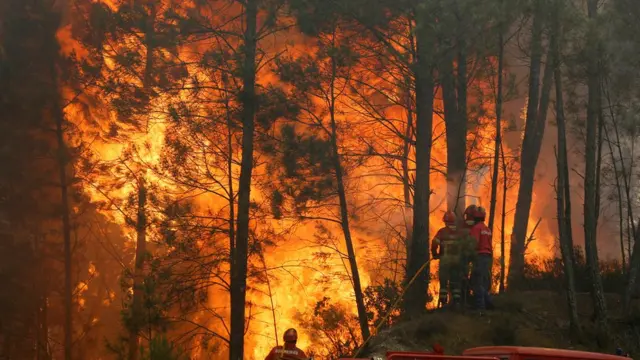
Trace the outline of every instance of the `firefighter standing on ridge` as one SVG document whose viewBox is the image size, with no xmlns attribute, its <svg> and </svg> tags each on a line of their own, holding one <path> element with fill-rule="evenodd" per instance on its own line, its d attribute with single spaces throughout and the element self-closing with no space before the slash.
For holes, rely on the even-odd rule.
<svg viewBox="0 0 640 360">
<path fill-rule="evenodd" d="M 477 241 L 471 234 L 471 230 L 477 223 L 475 217 L 477 209 L 476 205 L 471 204 L 466 208 L 463 214 L 463 225 L 462 230 L 467 238 L 471 248 L 470 252 L 463 260 L 463 271 L 461 280 L 463 283 L 463 293 L 465 297 L 465 305 L 467 304 L 466 300 L 471 293 L 472 289 L 473 280 L 472 276 L 473 274 L 472 270 L 475 263 Z"/>
<path fill-rule="evenodd" d="M 490 296 L 491 284 L 491 274 L 493 259 L 492 232 L 484 223 L 486 215 L 485 209 L 481 207 L 477 207 L 473 215 L 476 221 L 475 225 L 471 228 L 471 235 L 477 241 L 476 255 L 472 272 L 472 277 L 474 280 L 474 284 L 473 288 L 475 300 L 476 309 L 482 312 L 488 309 L 493 309 L 493 304 Z"/>
<path fill-rule="evenodd" d="M 464 260 L 468 255 L 470 248 L 468 240 L 468 236 L 464 236 L 464 232 L 460 231 L 457 226 L 456 216 L 453 212 L 449 211 L 444 214 L 443 221 L 446 225 L 438 231 L 432 242 L 431 249 L 432 256 L 435 260 L 439 260 L 439 270 L 438 270 L 440 286 L 439 295 L 439 303 L 444 306 L 450 303 L 455 306 L 460 303 L 461 297 L 461 282 L 464 266 Z M 448 299 L 449 290 L 451 295 L 449 302 Z"/>
<path fill-rule="evenodd" d="M 291 327 L 290 329 L 286 330 L 283 337 L 284 342 L 284 346 L 277 346 L 272 349 L 265 359 L 266 360 L 297 360 L 308 359 L 304 351 L 296 347 L 297 339 L 297 331 Z"/>
</svg>

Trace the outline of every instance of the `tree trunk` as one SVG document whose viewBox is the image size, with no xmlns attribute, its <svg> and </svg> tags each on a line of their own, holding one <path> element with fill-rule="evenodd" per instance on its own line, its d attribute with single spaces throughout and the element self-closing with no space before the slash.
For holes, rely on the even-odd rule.
<svg viewBox="0 0 640 360">
<path fill-rule="evenodd" d="M 440 46 L 440 55 L 441 59 L 438 71 L 440 80 L 444 109 L 444 119 L 446 127 L 447 157 L 447 209 L 461 215 L 464 210 L 466 186 L 466 138 L 467 132 L 466 109 L 466 58 L 463 53 L 458 53 L 458 66 L 457 77 L 454 68 L 454 63 L 456 56 L 456 49 L 464 47 L 452 40 L 452 31 L 445 29 L 441 35 Z M 457 24 L 457 20 L 451 19 L 448 23 Z"/>
<path fill-rule="evenodd" d="M 410 211 L 412 206 L 410 184 L 409 156 L 411 151 L 411 143 L 413 136 L 413 120 L 414 116 L 413 109 L 413 101 L 411 87 L 411 81 L 407 80 L 405 84 L 406 90 L 407 123 L 404 134 L 403 145 L 402 168 L 402 175 L 404 202 L 403 215 Z M 406 216 L 403 217 L 405 228 L 405 249 L 407 258 L 410 257 L 410 249 L 411 225 Z"/>
<path fill-rule="evenodd" d="M 233 170 L 233 142 L 234 138 L 233 129 L 233 123 L 229 101 L 225 98 L 225 104 L 227 120 L 227 160 L 228 182 L 228 196 L 229 206 L 228 223 L 229 228 L 228 232 L 229 242 L 229 257 L 230 265 L 233 261 L 235 252 L 235 201 Z M 225 81 L 225 89 L 228 85 Z"/>
<path fill-rule="evenodd" d="M 572 335 L 576 338 L 580 337 L 581 332 L 577 304 L 574 268 L 574 249 L 571 229 L 570 192 L 566 135 L 562 87 L 560 48 L 560 25 L 558 15 L 563 0 L 557 0 L 556 5 L 556 16 L 551 41 L 554 63 L 554 72 L 556 95 L 556 107 L 558 150 L 557 157 L 557 174 L 558 178 L 557 195 L 557 208 L 560 249 L 563 263 L 564 277 L 566 285 L 567 298 L 570 316 L 570 327 Z"/>
<path fill-rule="evenodd" d="M 73 342 L 73 322 L 72 318 L 73 304 L 72 263 L 71 229 L 69 200 L 68 196 L 69 184 L 67 172 L 67 168 L 69 165 L 69 155 L 65 139 L 65 131 L 64 126 L 66 119 L 58 92 L 61 87 L 59 85 L 57 56 L 59 51 L 57 42 L 53 42 L 51 48 L 47 49 L 49 55 L 53 57 L 49 63 L 50 67 L 51 84 L 54 91 L 52 94 L 52 101 L 50 110 L 55 124 L 55 129 L 57 144 L 57 152 L 58 170 L 61 201 L 60 206 L 64 247 L 64 351 L 64 356 L 65 360 L 71 360 L 73 356 L 72 350 Z"/>
<path fill-rule="evenodd" d="M 416 167 L 414 199 L 413 224 L 410 256 L 407 260 L 407 268 L 406 281 L 411 280 L 415 275 L 415 281 L 408 285 L 404 299 L 403 306 L 406 315 L 411 316 L 425 311 L 428 298 L 429 271 L 428 265 L 418 274 L 429 259 L 429 208 L 430 186 L 430 162 L 432 142 L 432 127 L 434 83 L 432 66 L 430 56 L 433 43 L 430 39 L 430 17 L 427 10 L 423 9 L 417 17 L 417 27 L 416 46 L 418 55 L 412 70 L 415 77 L 416 99 Z"/>
<path fill-rule="evenodd" d="M 543 49 L 542 42 L 543 16 L 544 16 L 543 5 L 541 1 L 535 1 L 536 6 L 532 27 L 531 52 L 531 59 L 529 79 L 529 93 L 524 136 L 521 153 L 520 183 L 514 218 L 513 236 L 510 253 L 509 286 L 517 287 L 523 276 L 524 266 L 525 239 L 527 234 L 528 223 L 532 199 L 532 193 L 536 167 L 539 154 L 539 145 L 536 149 L 536 144 L 539 143 L 543 134 L 538 132 L 540 127 L 539 122 L 546 120 L 537 115 L 540 96 L 540 74 Z"/>
<path fill-rule="evenodd" d="M 466 175 L 468 166 L 467 145 L 468 122 L 467 113 L 467 66 L 466 43 L 463 35 L 459 35 L 457 42 L 458 51 L 457 64 L 457 99 L 458 103 L 456 117 L 458 129 L 455 138 L 455 142 L 459 147 L 459 151 L 454 154 L 455 163 L 454 172 L 458 172 L 458 188 L 456 206 L 453 210 L 461 215 L 464 212 L 466 204 L 466 195 L 467 179 Z M 460 29 L 464 28 L 465 24 L 464 20 L 460 20 L 458 27 Z"/>
<path fill-rule="evenodd" d="M 145 209 L 146 208 L 147 190 L 145 186 L 145 179 L 140 179 L 138 186 L 138 205 L 136 225 L 137 240 L 136 245 L 136 256 L 134 272 L 133 295 L 131 318 L 132 325 L 129 336 L 129 349 L 128 360 L 137 360 L 139 353 L 139 333 L 141 328 L 143 313 L 143 308 L 142 306 L 144 294 L 143 284 L 144 280 L 144 263 L 146 255 L 146 229 L 147 225 Z M 143 87 L 148 91 L 153 85 L 153 79 L 152 75 L 154 60 L 154 46 L 156 14 L 156 7 L 151 3 L 148 19 L 146 18 L 144 43 L 146 50 L 145 67 L 143 77 Z"/>
<path fill-rule="evenodd" d="M 244 4 L 245 15 L 244 19 L 246 26 L 243 37 L 244 45 L 242 49 L 243 54 L 242 73 L 243 88 L 240 95 L 240 100 L 242 108 L 241 117 L 243 126 L 241 170 L 238 189 L 238 203 L 236 241 L 234 258 L 231 265 L 231 307 L 230 360 L 242 360 L 244 356 L 244 341 L 246 290 L 248 254 L 249 228 L 250 195 L 253 165 L 254 131 L 254 122 L 256 103 L 255 83 L 256 73 L 256 38 L 257 6 L 258 0 L 247 0 Z"/>
<path fill-rule="evenodd" d="M 364 303 L 364 299 L 361 287 L 359 272 L 354 248 L 349 225 L 348 208 L 344 186 L 342 168 L 338 151 L 336 127 L 335 121 L 332 114 L 332 140 L 333 162 L 337 182 L 341 216 L 341 225 L 343 232 L 347 249 L 357 308 L 360 327 L 363 340 L 369 339 L 370 334 L 367 317 L 367 312 Z"/>
<path fill-rule="evenodd" d="M 414 133 L 414 95 L 412 90 L 413 86 L 411 75 L 405 75 L 404 87 L 406 105 L 407 119 L 407 123 L 404 134 L 403 145 L 402 167 L 403 171 L 402 175 L 404 200 L 403 217 L 405 228 L 405 244 L 406 258 L 410 258 L 411 250 L 412 223 L 407 220 L 406 213 L 411 212 L 412 206 L 410 176 L 410 171 L 409 160 Z M 408 34 L 410 49 L 406 55 L 410 63 L 415 62 L 416 46 L 414 34 L 414 29 L 411 19 L 408 22 Z"/>
<path fill-rule="evenodd" d="M 144 179 L 140 179 L 138 186 L 138 204 L 136 224 L 136 232 L 137 236 L 136 243 L 136 251 L 133 286 L 133 298 L 131 310 L 131 325 L 129 337 L 129 349 L 128 360 L 137 360 L 139 353 L 139 332 L 142 326 L 143 322 L 144 277 L 144 266 L 146 254 L 146 231 L 147 225 L 146 212 L 147 190 L 144 183 Z"/>
<path fill-rule="evenodd" d="M 601 94 L 599 76 L 599 60 L 597 38 L 594 29 L 590 29 L 588 48 L 588 57 L 589 61 L 587 70 L 588 92 L 588 98 L 586 130 L 584 206 L 585 251 L 588 271 L 591 279 L 591 292 L 598 329 L 598 342 L 604 346 L 608 339 L 607 309 L 599 269 L 598 251 L 596 242 L 597 216 L 596 162 L 597 151 L 596 147 L 597 121 L 600 110 L 600 100 Z M 597 0 L 588 0 L 588 7 L 589 18 L 593 21 L 597 13 Z"/>
<path fill-rule="evenodd" d="M 616 160 L 608 133 L 607 127 L 605 123 L 604 130 L 606 139 L 610 153 L 612 163 L 614 170 L 616 185 L 617 198 L 619 215 L 619 237 L 621 249 L 622 270 L 625 275 L 627 274 L 626 255 L 624 240 L 624 229 L 623 216 L 625 216 L 623 213 L 623 204 L 622 189 L 619 177 L 619 173 L 617 164 Z"/>
<path fill-rule="evenodd" d="M 640 242 L 638 239 L 638 234 L 634 226 L 634 231 L 632 235 L 634 242 L 633 249 L 629 261 L 629 267 L 627 281 L 627 285 L 625 290 L 623 306 L 625 315 L 631 313 L 631 300 L 634 294 L 637 290 L 637 285 L 638 271 L 640 267 Z M 633 223 L 633 219 L 630 219 L 629 222 Z M 626 206 L 631 207 L 631 203 Z"/>
<path fill-rule="evenodd" d="M 624 160 L 616 118 L 607 88 L 608 84 L 605 77 L 603 90 L 608 102 L 608 107 L 614 130 L 617 151 L 620 163 L 620 167 L 622 174 L 623 182 L 627 203 L 626 223 L 628 240 L 627 247 L 627 253 L 629 256 L 629 267 L 626 269 L 628 282 L 623 301 L 624 312 L 628 314 L 630 307 L 631 296 L 635 290 L 635 284 L 637 276 L 637 272 L 640 262 L 636 263 L 634 271 L 634 266 L 632 260 L 631 241 L 636 235 L 636 228 L 633 222 L 634 216 L 631 204 L 630 187 L 629 183 L 630 176 L 627 176 L 627 172 Z M 604 126 L 604 132 L 609 146 L 616 175 L 616 183 L 618 191 L 618 198 L 620 218 L 622 256 L 624 261 L 624 255 L 625 251 L 624 247 L 623 232 L 622 204 L 623 202 L 621 186 L 611 143 L 612 143 L 606 124 Z"/>
<path fill-rule="evenodd" d="M 49 349 L 48 342 L 48 335 L 49 331 L 48 324 L 48 309 L 47 298 L 45 295 L 41 295 L 39 300 L 37 312 L 37 343 L 36 356 L 37 360 L 45 360 L 50 359 Z"/>
<path fill-rule="evenodd" d="M 629 263 L 627 271 L 627 283 L 623 298 L 623 312 L 628 315 L 631 310 L 631 301 L 633 294 L 637 291 L 636 286 L 638 274 L 638 270 L 640 270 L 640 245 L 638 241 L 634 241 L 633 252 L 631 249 L 631 241 L 636 239 L 638 235 L 638 230 L 633 222 L 634 218 L 630 190 L 631 186 L 630 181 L 632 169 L 629 170 L 629 176 L 627 176 L 627 169 L 625 165 L 616 118 L 609 96 L 608 92 L 605 92 L 607 100 L 615 136 L 617 151 L 619 158 L 627 204 L 627 212 L 626 216 L 627 222 L 627 227 Z M 620 225 L 622 228 L 622 196 L 620 193 L 620 183 L 616 168 L 614 167 L 616 174 L 616 181 L 618 189 L 618 193 L 620 217 Z M 605 135 L 609 144 L 610 150 L 612 153 L 611 142 L 606 125 L 604 127 Z M 624 246 L 622 238 L 621 241 L 623 260 L 624 258 Z M 614 165 L 615 167 L 615 158 L 613 160 Z M 632 148 L 631 154 L 634 153 Z M 607 87 L 603 87 L 605 91 Z"/>
<path fill-rule="evenodd" d="M 63 130 L 64 116 L 58 100 L 54 101 L 54 109 L 56 125 L 56 132 L 58 147 L 58 159 L 61 200 L 62 223 L 63 227 L 65 276 L 64 285 L 64 302 L 65 306 L 64 329 L 64 352 L 65 360 L 72 360 L 73 333 L 72 314 L 73 309 L 72 302 L 73 293 L 72 278 L 72 270 L 71 233 L 71 229 L 69 209 L 67 169 L 68 163 L 68 154 L 64 137 L 64 128 Z M 55 76 L 55 71 L 51 74 Z M 53 84 L 57 84 L 56 80 Z"/>
<path fill-rule="evenodd" d="M 41 280 L 46 279 L 46 276 L 41 265 L 38 265 L 40 276 L 35 282 L 33 292 L 38 295 L 38 300 L 36 303 L 35 315 L 36 340 L 35 338 L 36 356 L 36 360 L 44 360 L 49 359 L 48 332 L 49 334 L 48 321 L 48 311 L 47 294 L 48 290 L 46 282 Z M 34 242 L 34 246 L 33 250 L 36 254 L 41 252 L 41 235 L 35 235 Z"/>
<path fill-rule="evenodd" d="M 467 125 L 466 120 L 462 118 L 458 108 L 459 104 L 456 94 L 456 85 L 453 64 L 453 56 L 447 56 L 445 55 L 439 70 L 442 88 L 442 92 L 444 107 L 444 118 L 446 126 L 447 150 L 447 210 L 461 214 L 464 210 L 464 197 L 466 188 L 465 184 L 466 162 L 466 141 Z M 450 44 L 446 44 L 442 50 L 447 54 L 452 52 Z"/>
<path fill-rule="evenodd" d="M 502 157 L 503 181 L 502 205 L 501 224 L 501 251 L 500 264 L 501 268 L 499 289 L 499 293 L 504 293 L 505 289 L 506 262 L 505 255 L 505 233 L 506 211 L 507 196 L 508 184 L 508 180 L 507 165 L 505 156 L 504 151 L 504 145 L 501 145 L 500 149 Z"/>
<path fill-rule="evenodd" d="M 366 341 L 370 335 L 366 310 L 364 302 L 356 256 L 351 235 L 349 224 L 349 215 L 344 182 L 343 172 L 338 145 L 338 141 L 337 126 L 335 116 L 336 104 L 335 85 L 335 81 L 337 74 L 337 64 L 333 57 L 331 60 L 332 69 L 330 89 L 330 109 L 332 158 L 336 178 L 340 209 L 341 225 L 345 240 L 350 267 L 352 280 L 356 301 L 359 322 L 363 341 Z"/>
<path fill-rule="evenodd" d="M 490 211 L 488 226 L 493 234 L 494 229 L 495 211 L 497 199 L 497 189 L 499 178 L 499 169 L 500 151 L 502 144 L 502 132 L 501 128 L 502 108 L 503 99 L 502 90 L 503 84 L 504 50 L 504 44 L 502 27 L 500 28 L 498 42 L 499 47 L 498 62 L 498 75 L 496 105 L 495 109 L 496 113 L 496 130 L 494 154 L 492 179 L 491 186 Z M 502 256 L 504 259 L 504 252 L 502 252 Z"/>
<path fill-rule="evenodd" d="M 618 203 L 619 219 L 619 233 L 621 250 L 622 268 L 624 274 L 628 273 L 626 258 L 626 253 L 624 241 L 624 217 L 629 215 L 623 215 L 623 192 L 622 185 L 620 181 L 620 174 L 618 170 L 618 167 L 607 125 L 605 122 L 603 128 L 605 139 L 607 143 L 610 154 L 615 176 Z M 612 122 L 615 124 L 616 119 L 607 91 L 606 84 L 603 84 L 603 94 L 607 97 L 610 114 Z M 626 172 L 621 151 L 619 151 L 621 169 L 622 175 L 625 180 L 625 186 L 626 184 Z M 620 150 L 619 145 L 617 150 Z"/>
</svg>

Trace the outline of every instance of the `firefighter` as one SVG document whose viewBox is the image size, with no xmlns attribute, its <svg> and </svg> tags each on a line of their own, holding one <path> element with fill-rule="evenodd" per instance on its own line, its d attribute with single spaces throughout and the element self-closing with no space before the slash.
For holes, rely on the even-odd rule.
<svg viewBox="0 0 640 360">
<path fill-rule="evenodd" d="M 265 359 L 266 360 L 297 360 L 308 359 L 304 351 L 296 347 L 297 339 L 297 331 L 293 328 L 289 328 L 291 329 L 286 330 L 283 337 L 284 342 L 284 346 L 277 346 L 272 349 Z"/>
<path fill-rule="evenodd" d="M 462 232 L 458 229 L 456 216 L 453 212 L 449 211 L 444 214 L 443 221 L 446 225 L 438 231 L 432 242 L 431 251 L 433 259 L 439 260 L 439 270 L 438 270 L 440 286 L 439 295 L 439 303 L 444 306 L 450 303 L 453 305 L 459 304 L 461 299 L 461 281 L 462 277 L 464 260 L 471 248 L 468 240 L 468 236 L 464 236 Z M 448 300 L 449 291 L 451 296 Z"/>
<path fill-rule="evenodd" d="M 475 255 L 476 241 L 470 234 L 473 227 L 477 223 L 476 216 L 477 206 L 472 204 L 466 208 L 463 214 L 463 225 L 460 229 L 469 240 L 472 251 L 468 256 L 463 259 L 463 270 L 461 279 L 463 286 L 464 303 L 467 304 L 467 299 L 471 298 L 470 296 L 472 289 L 473 280 L 472 276 L 473 274 L 472 269 L 475 262 Z"/>
<path fill-rule="evenodd" d="M 491 285 L 491 273 L 493 261 L 492 231 L 485 225 L 486 212 L 483 207 L 477 207 L 474 214 L 476 223 L 471 229 L 471 236 L 476 240 L 476 254 L 472 272 L 472 277 L 474 284 L 473 288 L 476 308 L 481 312 L 488 309 L 493 309 L 493 303 L 490 295 Z"/>
</svg>

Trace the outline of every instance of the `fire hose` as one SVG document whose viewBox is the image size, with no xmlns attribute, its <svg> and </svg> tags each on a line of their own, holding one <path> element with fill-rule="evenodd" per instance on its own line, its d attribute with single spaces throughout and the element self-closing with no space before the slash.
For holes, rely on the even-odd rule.
<svg viewBox="0 0 640 360">
<path fill-rule="evenodd" d="M 412 284 L 430 263 L 430 259 L 422 265 L 402 290 L 398 296 L 385 315 L 380 319 L 378 324 L 370 335 L 357 350 L 353 357 L 357 358 L 361 351 L 365 348 L 367 344 L 370 340 L 380 329 L 383 324 L 397 307 L 398 304 L 403 297 L 405 293 Z"/>
</svg>

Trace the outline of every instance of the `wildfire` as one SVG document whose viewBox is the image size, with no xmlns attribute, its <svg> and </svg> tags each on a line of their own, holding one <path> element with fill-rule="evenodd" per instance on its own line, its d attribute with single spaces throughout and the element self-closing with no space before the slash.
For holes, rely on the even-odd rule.
<svg viewBox="0 0 640 360">
<path fill-rule="evenodd" d="M 305 223 L 276 247 L 268 249 L 264 255 L 264 272 L 270 277 L 267 284 L 254 284 L 256 290 L 249 292 L 248 298 L 251 317 L 245 350 L 255 358 L 263 358 L 280 339 L 285 329 L 295 327 L 299 329 L 299 346 L 306 349 L 315 343 L 304 330 L 304 324 L 298 323 L 299 314 L 310 314 L 319 300 L 328 297 L 334 302 L 346 306 L 356 315 L 353 291 L 345 258 L 333 250 L 328 250 L 314 242 L 314 223 Z M 385 262 L 392 254 L 382 250 L 389 248 L 389 236 L 380 236 L 389 226 L 406 229 L 411 210 L 401 206 L 393 208 L 386 224 L 376 221 L 371 214 L 358 214 L 361 222 L 355 222 L 352 228 L 363 289 L 367 286 L 382 283 L 385 277 L 394 278 L 390 270 L 381 271 L 376 265 Z M 122 158 L 126 151 L 132 146 L 139 150 L 141 159 L 146 165 L 159 165 L 166 135 L 166 115 L 149 115 L 158 117 L 150 119 L 147 131 L 128 134 L 131 140 L 128 144 L 103 142 L 91 140 L 92 152 L 103 161 L 112 162 Z M 535 224 L 542 218 L 536 234 L 536 241 L 529 244 L 529 251 L 542 257 L 551 255 L 554 236 L 552 232 L 551 219 L 544 218 L 544 204 L 550 197 L 537 187 L 532 205 L 530 224 Z M 386 173 L 360 181 L 358 194 L 350 194 L 351 204 L 360 204 L 380 197 L 380 193 L 398 200 L 403 198 L 403 184 L 388 185 L 383 179 L 393 176 L 393 169 L 386 169 Z M 506 232 L 506 264 L 509 259 L 510 232 L 513 226 L 513 211 L 517 197 L 517 187 L 509 187 L 506 199 L 498 196 L 494 241 L 495 257 L 501 256 L 499 241 L 501 232 Z M 447 183 L 443 174 L 432 171 L 431 184 L 434 194 L 431 199 L 430 237 L 443 225 L 441 218 L 446 206 Z M 490 197 L 490 171 L 485 171 L 479 176 L 470 176 L 467 188 L 468 200 L 488 208 Z M 473 129 L 481 139 L 494 139 L 495 128 L 489 116 L 480 120 L 483 125 Z M 210 307 L 228 310 L 228 296 L 217 289 L 210 289 Z M 103 201 L 105 196 L 104 184 L 112 179 L 97 178 L 94 188 L 85 189 L 95 201 Z M 432 157 L 439 163 L 446 164 L 446 142 L 441 139 L 433 143 Z M 224 206 L 210 195 L 203 195 L 195 201 L 203 208 L 218 210 Z M 67 27 L 59 33 L 65 51 L 80 49 L 70 39 L 69 31 Z M 79 126 L 83 127 L 82 110 L 70 105 L 66 115 Z M 391 106 L 385 114 L 401 123 L 406 121 L 404 110 Z M 336 248 L 344 253 L 343 237 L 339 228 L 327 225 L 336 237 Z M 224 327 L 217 321 L 207 319 L 205 315 L 197 315 L 196 321 L 212 321 L 206 325 L 224 334 Z M 483 142 L 477 147 L 481 158 L 492 158 L 494 149 Z M 134 189 L 134 184 L 130 184 L 109 195 L 125 199 Z M 268 69 L 262 69 L 258 82 L 265 83 L 275 81 Z M 499 229 L 502 201 L 507 201 L 505 229 Z M 443 120 L 434 114 L 434 135 L 444 130 Z M 434 297 L 431 307 L 437 304 L 438 280 L 431 282 L 430 289 Z M 267 198 L 255 187 L 252 191 L 252 201 Z M 355 179 L 368 174 L 366 168 L 359 168 L 351 177 Z M 385 128 L 368 128 L 371 133 L 385 133 Z M 352 114 L 340 120 L 359 122 Z M 431 273 L 437 273 L 437 262 L 431 263 Z M 154 178 L 152 173 L 147 173 L 151 181 L 164 182 L 159 178 Z M 493 104 L 485 104 L 487 113 L 491 113 Z M 321 252 L 328 253 L 323 262 L 319 262 Z M 114 216 L 115 220 L 124 225 L 122 216 Z M 499 267 L 495 267 L 494 278 L 499 278 Z M 273 227 L 286 227 L 274 220 Z M 158 107 L 164 107 L 166 99 L 162 99 Z M 103 122 L 107 123 L 113 119 L 107 117 Z M 395 239 L 400 243 L 407 240 Z M 108 3 L 115 10 L 113 2 Z M 265 170 L 259 167 L 256 172 Z"/>
</svg>

